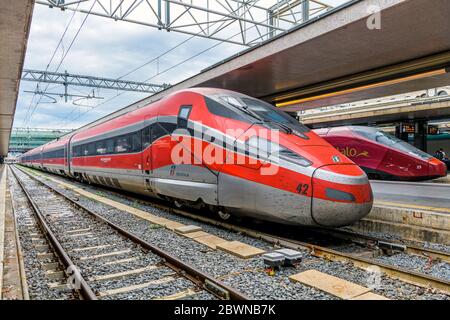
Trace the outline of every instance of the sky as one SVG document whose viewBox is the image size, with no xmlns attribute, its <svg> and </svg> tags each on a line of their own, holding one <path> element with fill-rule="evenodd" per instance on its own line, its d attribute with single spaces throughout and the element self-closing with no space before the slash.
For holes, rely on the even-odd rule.
<svg viewBox="0 0 450 320">
<path fill-rule="evenodd" d="M 64 55 L 65 57 L 57 72 L 62 72 L 111 78 L 118 78 L 139 66 L 151 60 L 190 37 L 189 35 L 161 30 L 146 26 L 89 15 L 70 49 L 68 49 L 87 14 L 77 12 L 70 23 L 73 11 L 63 11 L 36 4 L 34 10 L 24 65 L 24 69 L 46 70 L 55 71 Z M 125 92 L 103 89 L 95 89 L 95 95 L 104 99 L 84 99 L 74 102 L 75 98 L 67 102 L 55 95 L 56 104 L 53 99 L 24 91 L 36 91 L 36 82 L 21 81 L 14 123 L 14 127 L 75 129 L 128 105 L 149 95 L 148 93 Z M 218 43 L 218 41 L 199 37 L 194 37 L 168 54 L 124 78 L 129 80 L 140 81 L 152 78 L 149 82 L 158 84 L 167 83 L 174 84 L 198 73 L 203 69 L 244 49 L 245 47 L 228 43 L 223 43 L 209 50 L 188 62 L 161 74 L 156 74 Z M 40 83 L 38 89 L 50 93 L 60 93 L 64 91 L 62 85 Z M 70 86 L 69 93 L 80 95 L 92 94 L 92 88 Z M 346 0 L 323 0 L 320 2 L 335 6 L 347 2 Z M 67 25 L 69 26 L 60 46 L 55 50 Z M 54 52 L 53 60 L 49 65 Z"/>
</svg>

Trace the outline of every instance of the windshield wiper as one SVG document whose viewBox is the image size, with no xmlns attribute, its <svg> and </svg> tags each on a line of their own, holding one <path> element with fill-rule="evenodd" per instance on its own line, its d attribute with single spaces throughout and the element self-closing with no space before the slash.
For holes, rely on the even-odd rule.
<svg viewBox="0 0 450 320">
<path fill-rule="evenodd" d="M 263 121 L 267 122 L 271 122 L 274 123 L 283 129 L 287 134 L 291 134 L 293 133 L 293 129 L 286 125 L 282 123 L 275 120 L 270 119 L 266 119 Z"/>
<path fill-rule="evenodd" d="M 235 104 L 229 103 L 228 104 L 230 105 L 241 111 L 257 120 L 260 122 L 264 122 L 264 120 L 258 115 L 252 111 L 247 108 L 249 107 L 243 106 L 236 106 Z"/>
</svg>

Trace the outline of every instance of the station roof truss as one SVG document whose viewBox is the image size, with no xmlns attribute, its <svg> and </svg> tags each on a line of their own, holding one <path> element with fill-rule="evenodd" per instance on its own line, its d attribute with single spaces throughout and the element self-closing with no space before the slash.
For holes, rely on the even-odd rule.
<svg viewBox="0 0 450 320">
<path fill-rule="evenodd" d="M 37 0 L 36 3 L 54 8 L 76 11 L 93 15 L 152 27 L 162 30 L 182 33 L 250 47 L 267 40 L 328 11 L 332 7 L 317 0 Z"/>
<path fill-rule="evenodd" d="M 153 94 L 163 90 L 170 86 L 167 84 L 155 84 L 125 80 L 121 80 L 84 75 L 71 74 L 66 72 L 63 73 L 25 69 L 22 72 L 21 80 L 29 81 L 33 81 L 41 83 L 48 83 L 61 84 L 65 86 L 71 85 L 78 86 L 97 88 L 111 89 L 125 91 L 130 91 L 150 93 Z"/>
</svg>

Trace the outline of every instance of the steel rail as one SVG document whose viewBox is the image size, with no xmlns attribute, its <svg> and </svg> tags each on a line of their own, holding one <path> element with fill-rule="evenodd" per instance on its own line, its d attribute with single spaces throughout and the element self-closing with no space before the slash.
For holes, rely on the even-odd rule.
<svg viewBox="0 0 450 320">
<path fill-rule="evenodd" d="M 365 241 L 372 241 L 377 243 L 382 242 L 387 244 L 391 244 L 399 248 L 399 250 L 409 254 L 423 256 L 428 257 L 434 259 L 439 259 L 445 262 L 450 263 L 450 253 L 421 247 L 409 244 L 405 244 L 397 241 L 387 240 L 374 236 L 361 234 L 356 232 L 338 229 L 326 229 L 322 230 L 315 230 L 315 232 L 330 235 L 337 238 L 342 239 L 346 239 L 355 240 L 357 239 Z"/>
<path fill-rule="evenodd" d="M 179 273 L 183 273 L 183 276 L 188 278 L 201 288 L 222 299 L 241 300 L 250 300 L 246 295 L 203 272 L 154 245 L 131 233 L 118 225 L 99 215 L 77 201 L 79 199 L 73 199 L 70 197 L 57 190 L 48 184 L 18 167 L 18 169 L 34 180 L 48 188 L 53 192 L 59 195 L 77 207 L 85 211 L 98 220 L 108 225 L 127 238 L 138 244 L 144 248 L 156 254 L 165 259 L 167 266 Z"/>
<path fill-rule="evenodd" d="M 31 206 L 37 218 L 43 232 L 51 243 L 54 249 L 58 255 L 64 265 L 66 269 L 75 266 L 75 270 L 79 270 L 70 258 L 45 220 L 42 213 L 37 205 L 25 187 L 20 179 L 14 171 L 15 170 L 11 170 L 14 176 L 22 190 L 26 196 L 27 200 Z M 80 285 L 80 292 L 83 298 L 87 300 L 97 300 L 97 297 L 81 274 L 80 272 L 77 276 L 77 280 L 79 281 Z"/>
</svg>

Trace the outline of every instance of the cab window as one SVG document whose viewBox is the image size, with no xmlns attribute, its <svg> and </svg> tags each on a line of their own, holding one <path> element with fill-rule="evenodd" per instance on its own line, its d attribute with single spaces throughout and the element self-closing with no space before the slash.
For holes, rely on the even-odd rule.
<svg viewBox="0 0 450 320">
<path fill-rule="evenodd" d="M 177 128 L 187 128 L 188 120 L 192 107 L 192 106 L 188 105 L 190 106 L 181 106 L 179 110 L 177 122 Z"/>
</svg>

